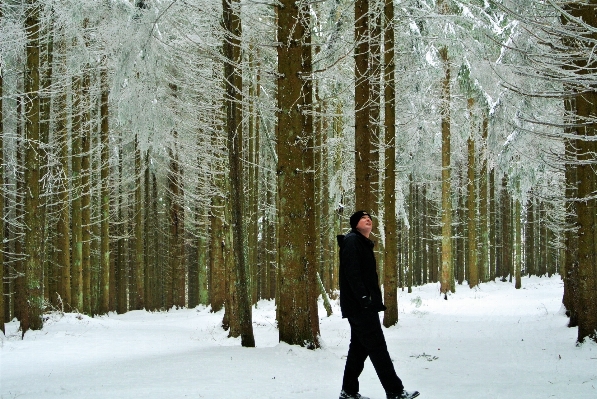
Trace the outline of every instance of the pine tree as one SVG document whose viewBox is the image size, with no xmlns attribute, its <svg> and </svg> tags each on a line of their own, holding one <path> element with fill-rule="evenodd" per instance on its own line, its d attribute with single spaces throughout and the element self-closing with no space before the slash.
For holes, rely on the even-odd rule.
<svg viewBox="0 0 597 399">
<path fill-rule="evenodd" d="M 40 183 L 41 177 L 40 150 L 40 100 L 39 96 L 40 84 L 40 72 L 39 68 L 40 56 L 39 34 L 40 30 L 40 4 L 35 0 L 27 1 L 25 28 L 27 35 L 25 90 L 28 97 L 25 103 L 25 179 L 27 186 L 24 207 L 25 215 L 24 219 L 25 237 L 25 286 L 27 298 L 27 306 L 21 317 L 21 330 L 23 334 L 30 329 L 37 330 L 43 327 L 42 313 L 44 309 L 43 266 L 41 254 L 42 250 L 42 233 L 40 201 Z"/>
<path fill-rule="evenodd" d="M 244 203 L 244 191 L 243 187 L 244 173 L 242 162 L 242 147 L 243 139 L 242 116 L 242 72 L 239 67 L 241 60 L 241 20 L 239 14 L 240 9 L 238 0 L 223 0 L 223 21 L 226 33 L 225 41 L 223 46 L 225 59 L 224 70 L 224 78 L 226 90 L 225 104 L 226 112 L 226 129 L 228 133 L 228 146 L 231 199 L 232 244 L 233 248 L 234 277 L 238 323 L 242 346 L 249 347 L 255 347 L 252 325 L 251 304 L 249 299 L 248 280 L 245 258 L 244 225 L 243 213 Z"/>
<path fill-rule="evenodd" d="M 384 79 L 385 119 L 384 123 L 385 135 L 385 168 L 384 191 L 384 229 L 385 233 L 384 286 L 384 303 L 387 309 L 384 313 L 383 325 L 387 327 L 394 325 L 398 322 L 397 276 L 398 258 L 398 248 L 399 232 L 396 217 L 396 134 L 396 107 L 394 45 L 394 5 L 393 0 L 384 0 L 384 20 L 385 24 L 384 31 Z"/>
<path fill-rule="evenodd" d="M 280 341 L 312 348 L 319 347 L 319 321 L 317 311 L 317 301 L 318 287 L 316 279 L 317 266 L 315 245 L 317 241 L 313 217 L 314 209 L 314 165 L 312 111 L 312 74 L 310 35 L 310 13 L 308 3 L 302 1 L 295 5 L 295 0 L 283 0 L 277 9 L 278 21 L 277 27 L 278 83 L 277 157 L 278 219 L 277 237 L 278 241 L 278 324 Z"/>
</svg>

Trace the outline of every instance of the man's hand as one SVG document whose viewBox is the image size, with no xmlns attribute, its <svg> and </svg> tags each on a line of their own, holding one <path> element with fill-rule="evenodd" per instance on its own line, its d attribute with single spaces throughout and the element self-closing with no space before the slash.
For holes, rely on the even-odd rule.
<svg viewBox="0 0 597 399">
<path fill-rule="evenodd" d="M 363 296 L 360 300 L 361 305 L 363 308 L 367 308 L 371 306 L 372 302 L 372 301 L 370 296 Z"/>
</svg>

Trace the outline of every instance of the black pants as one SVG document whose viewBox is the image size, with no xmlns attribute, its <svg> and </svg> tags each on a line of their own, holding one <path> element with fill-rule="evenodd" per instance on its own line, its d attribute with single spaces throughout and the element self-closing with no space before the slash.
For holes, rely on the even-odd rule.
<svg viewBox="0 0 597 399">
<path fill-rule="evenodd" d="M 402 382 L 396 373 L 393 364 L 389 355 L 378 314 L 374 312 L 366 312 L 359 315 L 348 318 L 351 328 L 351 339 L 344 372 L 342 389 L 349 394 L 355 394 L 359 392 L 359 383 L 358 379 L 364 367 L 365 360 L 369 357 L 374 367 L 380 381 L 386 393 L 401 393 L 404 388 Z"/>
</svg>

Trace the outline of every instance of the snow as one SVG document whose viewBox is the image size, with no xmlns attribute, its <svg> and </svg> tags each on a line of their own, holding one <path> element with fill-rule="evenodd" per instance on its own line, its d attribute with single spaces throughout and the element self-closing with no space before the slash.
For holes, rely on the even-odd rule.
<svg viewBox="0 0 597 399">
<path fill-rule="evenodd" d="M 321 349 L 315 351 L 279 343 L 275 322 L 275 304 L 271 301 L 261 301 L 253 311 L 256 348 L 242 348 L 239 339 L 228 338 L 220 326 L 223 312 L 211 313 L 209 308 L 202 307 L 154 313 L 139 311 L 91 318 L 76 314 L 50 313 L 42 331 L 29 331 L 21 341 L 17 320 L 8 324 L 5 338 L 0 332 L 0 398 L 38 399 L 53 398 L 147 398 L 320 399 L 338 397 L 350 334 L 347 321 L 340 318 L 338 303 L 332 300 L 334 314 L 328 318 L 320 302 Z M 422 398 L 460 399 L 481 398 L 597 398 L 597 345 L 591 342 L 576 346 L 576 328 L 569 328 L 561 303 L 563 285 L 559 276 L 523 278 L 523 289 L 517 290 L 508 282 L 490 282 L 472 290 L 465 286 L 457 286 L 457 291 L 444 301 L 435 283 L 413 288 L 413 293 L 399 292 L 399 324 L 384 331 L 395 367 L 408 390 L 419 390 Z M 385 394 L 368 360 L 361 378 L 361 393 L 375 399 L 385 399 Z"/>
</svg>

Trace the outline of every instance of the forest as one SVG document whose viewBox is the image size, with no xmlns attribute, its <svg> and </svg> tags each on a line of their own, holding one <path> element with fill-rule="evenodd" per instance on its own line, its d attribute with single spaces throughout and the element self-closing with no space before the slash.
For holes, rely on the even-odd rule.
<svg viewBox="0 0 597 399">
<path fill-rule="evenodd" d="M 253 346 L 252 307 L 261 299 L 275 299 L 279 341 L 317 349 L 319 343 L 318 299 L 338 296 L 338 258 L 336 235 L 349 231 L 348 219 L 354 210 L 366 209 L 374 216 L 378 270 L 387 308 L 382 319 L 386 328 L 398 323 L 397 292 L 435 281 L 446 301 L 463 283 L 471 287 L 500 278 L 521 288 L 521 276 L 562 276 L 569 327 L 578 328 L 577 342 L 597 341 L 596 129 L 597 5 L 595 1 L 523 0 L 0 0 L 0 230 L 4 235 L 0 252 L 0 329 L 16 317 L 22 334 L 43 328 L 46 313 L 56 309 L 90 316 L 141 309 L 156 311 L 209 305 L 214 313 L 225 309 L 222 327 L 246 346 Z"/>
</svg>

